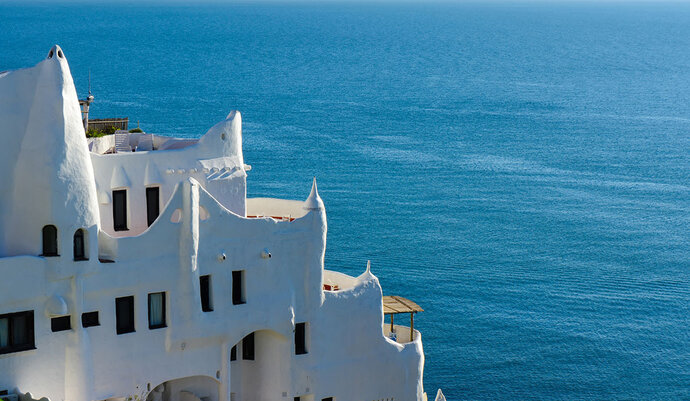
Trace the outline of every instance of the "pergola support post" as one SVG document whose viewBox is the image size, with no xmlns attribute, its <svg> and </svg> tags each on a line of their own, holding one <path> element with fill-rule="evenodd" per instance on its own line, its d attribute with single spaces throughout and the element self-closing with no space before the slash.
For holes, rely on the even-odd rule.
<svg viewBox="0 0 690 401">
<path fill-rule="evenodd" d="M 414 312 L 410 313 L 410 337 L 411 341 L 414 341 Z"/>
</svg>

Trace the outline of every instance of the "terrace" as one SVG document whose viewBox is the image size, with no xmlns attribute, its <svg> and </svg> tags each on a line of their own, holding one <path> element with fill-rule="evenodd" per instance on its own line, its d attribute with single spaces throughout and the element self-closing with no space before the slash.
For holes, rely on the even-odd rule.
<svg viewBox="0 0 690 401">
<path fill-rule="evenodd" d="M 399 343 L 405 343 L 415 341 L 415 334 L 418 334 L 418 331 L 414 330 L 414 314 L 424 311 L 421 307 L 412 301 L 408 299 L 398 296 L 383 296 L 383 303 L 384 315 L 390 315 L 390 325 L 384 324 L 384 334 L 389 338 Z M 410 313 L 410 327 L 406 327 L 394 324 L 394 316 L 398 314 L 405 314 Z"/>
</svg>

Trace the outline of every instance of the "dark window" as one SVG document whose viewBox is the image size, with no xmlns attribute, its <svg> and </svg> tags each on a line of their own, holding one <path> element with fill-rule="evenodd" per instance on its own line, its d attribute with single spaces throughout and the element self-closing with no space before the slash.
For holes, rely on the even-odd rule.
<svg viewBox="0 0 690 401">
<path fill-rule="evenodd" d="M 128 230 L 127 223 L 127 190 L 113 190 L 113 213 L 114 231 L 123 231 Z"/>
<path fill-rule="evenodd" d="M 211 277 L 210 275 L 200 276 L 200 291 L 201 299 L 202 311 L 207 312 L 213 311 L 212 296 Z"/>
<path fill-rule="evenodd" d="M 300 401 L 301 399 L 301 397 L 297 396 L 299 397 L 295 397 L 294 396 L 293 401 Z"/>
<path fill-rule="evenodd" d="M 242 341 L 242 360 L 254 360 L 255 358 L 254 334 L 255 333 L 251 333 L 245 337 Z"/>
<path fill-rule="evenodd" d="M 10 314 L 0 315 L 0 354 L 22 351 L 26 350 L 35 349 L 34 328 L 34 311 L 26 311 Z"/>
<path fill-rule="evenodd" d="M 148 295 L 149 324 L 149 329 L 154 329 L 166 327 L 166 298 L 164 292 L 160 292 L 158 293 L 152 293 Z"/>
<path fill-rule="evenodd" d="M 53 225 L 45 225 L 42 230 L 43 243 L 42 256 L 58 256 L 57 228 Z"/>
<path fill-rule="evenodd" d="M 307 353 L 306 338 L 306 333 L 307 323 L 297 323 L 295 327 L 295 353 L 298 355 L 305 354 Z"/>
<path fill-rule="evenodd" d="M 236 345 L 231 348 L 230 356 L 230 360 L 232 361 L 235 361 L 237 358 L 237 345 Z"/>
<path fill-rule="evenodd" d="M 97 311 L 92 311 L 94 312 L 89 312 L 83 313 L 81 317 L 82 323 L 82 327 L 86 328 L 89 327 L 99 326 L 100 325 L 99 320 L 99 312 Z"/>
<path fill-rule="evenodd" d="M 146 190 L 147 214 L 147 223 L 149 227 L 156 219 L 159 215 L 159 187 L 147 187 Z"/>
<path fill-rule="evenodd" d="M 328 397 L 323 399 L 321 400 L 323 401 L 334 401 L 334 397 Z"/>
<path fill-rule="evenodd" d="M 52 332 L 57 332 L 62 331 L 71 330 L 71 318 L 68 314 L 67 316 L 63 316 L 51 318 L 51 328 Z"/>
<path fill-rule="evenodd" d="M 117 335 L 133 332 L 135 331 L 134 316 L 134 296 L 128 296 L 126 297 L 116 298 L 116 325 Z"/>
<path fill-rule="evenodd" d="M 232 301 L 234 305 L 242 304 L 246 303 L 244 292 L 244 271 L 232 271 Z"/>
<path fill-rule="evenodd" d="M 85 237 L 83 229 L 79 229 L 74 233 L 73 246 L 74 261 L 80 261 L 87 260 L 85 252 Z"/>
</svg>

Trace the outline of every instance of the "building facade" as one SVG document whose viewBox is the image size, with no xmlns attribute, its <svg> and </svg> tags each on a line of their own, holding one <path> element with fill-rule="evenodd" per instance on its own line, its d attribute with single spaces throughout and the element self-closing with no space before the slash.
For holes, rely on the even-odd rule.
<svg viewBox="0 0 690 401">
<path fill-rule="evenodd" d="M 314 182 L 306 201 L 246 197 L 247 166 L 242 155 L 241 114 L 233 111 L 196 141 L 126 133 L 86 141 L 77 95 L 63 50 L 55 45 L 44 60 L 30 68 L 0 73 L 1 168 L 0 221 L 0 397 L 39 398 L 74 401 L 126 399 L 185 401 L 338 400 L 426 400 L 422 383 L 424 359 L 420 333 L 405 336 L 401 326 L 396 340 L 391 340 L 383 322 L 382 287 L 368 268 L 358 278 L 324 269 L 327 224 L 325 209 Z"/>
</svg>

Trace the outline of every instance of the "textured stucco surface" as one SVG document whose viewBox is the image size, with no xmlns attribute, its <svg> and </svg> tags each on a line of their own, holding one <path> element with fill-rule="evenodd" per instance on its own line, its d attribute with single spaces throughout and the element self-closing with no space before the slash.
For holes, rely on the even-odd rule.
<svg viewBox="0 0 690 401">
<path fill-rule="evenodd" d="M 9 72 L 0 76 L 0 132 L 5 143 L 0 160 L 2 186 L 9 189 L 0 195 L 0 278 L 0 314 L 34 309 L 35 350 L 0 355 L 0 387 L 55 400 L 105 400 L 145 394 L 152 400 L 277 400 L 300 396 L 309 401 L 332 396 L 339 400 L 421 400 L 424 357 L 419 332 L 414 341 L 402 345 L 383 337 L 382 286 L 368 269 L 358 278 L 324 270 L 327 225 L 326 210 L 314 183 L 306 200 L 246 199 L 246 174 L 241 145 L 241 115 L 233 111 L 197 142 L 179 149 L 104 155 L 89 153 L 76 96 L 67 61 L 56 46 L 51 57 L 28 69 Z M 135 333 L 116 335 L 115 297 L 135 296 Z M 129 230 L 114 232 L 112 225 L 112 190 L 128 190 Z M 152 330 L 148 328 L 147 295 L 156 292 L 166 292 L 166 327 Z M 41 228 L 48 223 L 58 227 L 60 257 L 41 257 Z M 149 228 L 146 222 L 145 187 L 161 187 L 161 215 Z M 242 360 L 240 347 L 237 361 L 230 361 L 230 350 L 251 332 L 255 337 L 255 360 Z M 87 230 L 88 261 L 72 260 L 72 236 L 79 227 Z M 232 271 L 244 270 L 245 304 L 232 305 Z M 210 275 L 213 312 L 201 311 L 199 276 Z M 294 332 L 296 323 L 307 323 L 307 354 L 295 355 Z M 72 330 L 51 333 L 50 316 L 70 315 Z M 82 328 L 81 313 L 99 311 L 100 326 Z M 341 291 L 323 291 L 324 277 Z M 252 215 L 290 217 L 280 221 L 269 217 L 247 218 Z"/>
</svg>

